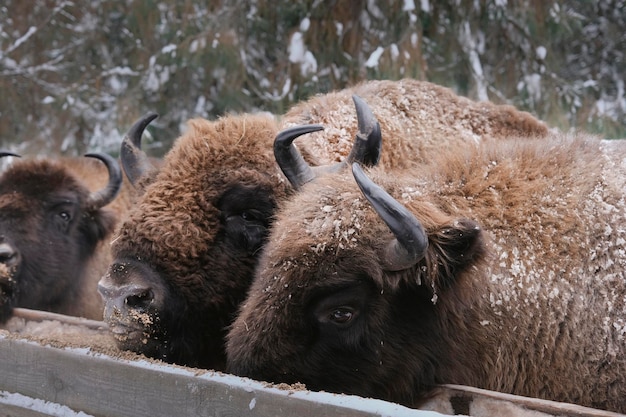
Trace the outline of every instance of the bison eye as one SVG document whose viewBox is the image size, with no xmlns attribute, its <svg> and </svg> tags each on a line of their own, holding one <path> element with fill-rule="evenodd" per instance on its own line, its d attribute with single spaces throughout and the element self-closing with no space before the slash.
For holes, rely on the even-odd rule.
<svg viewBox="0 0 626 417">
<path fill-rule="evenodd" d="M 246 220 L 247 221 L 258 221 L 262 223 L 263 223 L 264 217 L 263 219 L 263 214 L 256 210 L 245 210 L 247 211 L 242 211 L 240 215 L 242 219 Z"/>
<path fill-rule="evenodd" d="M 55 224 L 61 231 L 66 232 L 72 220 L 74 219 L 77 212 L 77 204 L 70 200 L 62 200 L 62 201 L 54 203 L 50 206 L 48 210 L 52 224 Z"/>
<path fill-rule="evenodd" d="M 352 319 L 354 315 L 354 311 L 351 309 L 346 307 L 342 307 L 333 310 L 330 314 L 329 319 L 331 321 L 338 324 L 345 324 L 349 323 Z"/>
<path fill-rule="evenodd" d="M 63 221 L 68 222 L 71 220 L 71 216 L 70 213 L 66 212 L 67 211 L 63 211 L 59 213 L 59 216 Z"/>
<path fill-rule="evenodd" d="M 321 326 L 320 328 L 330 332 L 346 330 L 362 322 L 361 317 L 363 314 L 367 314 L 368 309 L 369 295 L 371 291 L 369 283 L 358 281 L 352 285 L 342 288 L 334 288 L 324 289 L 318 296 L 311 299 L 311 304 L 307 308 L 315 321 Z"/>
</svg>

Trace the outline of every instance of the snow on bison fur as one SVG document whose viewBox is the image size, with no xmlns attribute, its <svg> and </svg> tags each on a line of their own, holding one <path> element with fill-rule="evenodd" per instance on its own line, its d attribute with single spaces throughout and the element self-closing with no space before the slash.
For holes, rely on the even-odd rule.
<svg viewBox="0 0 626 417">
<path fill-rule="evenodd" d="M 286 139 L 285 152 L 290 154 L 292 137 L 322 128 L 318 125 L 298 127 L 279 133 L 275 119 L 266 115 L 226 116 L 216 121 L 197 119 L 189 120 L 187 132 L 179 138 L 165 157 L 162 166 L 156 170 L 140 161 L 145 157 L 132 146 L 128 147 L 140 160 L 122 158 L 125 170 L 143 193 L 133 207 L 112 243 L 113 262 L 97 286 L 105 302 L 104 316 L 119 348 L 174 363 L 222 370 L 225 364 L 224 339 L 226 330 L 252 278 L 258 251 L 263 244 L 277 204 L 292 192 L 292 187 L 282 175 L 274 159 L 272 143 L 275 137 Z M 127 136 L 138 143 L 142 131 L 155 114 L 137 122 Z M 143 165 L 147 170 L 147 178 L 135 167 Z M 381 137 L 374 130 L 372 138 Z M 365 145 L 373 142 L 362 140 Z"/>
<path fill-rule="evenodd" d="M 352 94 L 361 97 L 371 108 L 381 127 L 385 143 L 381 161 L 382 166 L 395 169 L 409 167 L 429 160 L 433 152 L 437 152 L 440 146 L 454 146 L 455 142 L 476 141 L 484 137 L 533 136 L 545 136 L 548 132 L 547 126 L 527 112 L 523 112 L 510 105 L 499 105 L 489 102 L 477 102 L 456 94 L 451 89 L 427 82 L 410 79 L 404 79 L 399 81 L 381 80 L 367 81 L 346 89 L 316 96 L 290 109 L 282 118 L 282 128 L 313 123 L 324 125 L 325 129 L 299 140 L 310 154 L 319 159 L 321 164 L 342 160 L 352 147 L 352 139 L 356 133 L 357 122 L 352 103 Z"/>
<path fill-rule="evenodd" d="M 90 154 L 91 157 L 26 159 L 15 160 L 0 176 L 0 323 L 4 323 L 11 316 L 14 307 L 30 308 L 95 319 L 102 319 L 103 302 L 97 291 L 97 283 L 110 262 L 109 241 L 119 216 L 127 207 L 126 195 L 119 193 L 123 181 L 121 170 L 116 160 L 105 154 Z"/>
<path fill-rule="evenodd" d="M 385 148 L 381 162 L 387 168 L 409 166 L 424 160 L 428 148 L 414 138 L 431 143 L 430 147 L 476 140 L 484 135 L 516 130 L 521 134 L 547 133 L 544 124 L 510 107 L 476 103 L 454 95 L 450 90 L 428 83 L 406 80 L 401 82 L 377 81 L 315 98 L 297 105 L 278 121 L 272 117 L 260 115 L 229 115 L 214 121 L 195 119 L 189 121 L 187 132 L 177 139 L 157 173 L 142 161 L 145 156 L 137 148 L 141 133 L 151 118 L 144 119 L 131 129 L 134 145 L 127 145 L 125 151 L 140 161 L 122 165 L 144 193 L 121 228 L 112 248 L 115 260 L 100 283 L 100 290 L 106 302 L 105 318 L 121 349 L 134 351 L 170 362 L 223 370 L 225 361 L 224 337 L 239 304 L 244 298 L 276 207 L 312 176 L 300 170 L 303 160 L 314 166 L 332 164 L 348 155 L 355 136 L 366 136 L 375 131 L 375 124 L 362 107 L 355 112 L 352 94 L 360 94 L 364 101 L 377 103 L 372 109 L 381 126 Z M 285 139 L 283 128 L 314 122 L 322 124 L 329 143 L 323 153 L 315 136 L 309 141 L 299 140 L 299 153 Z M 276 148 L 276 158 L 297 156 L 294 170 L 281 166 L 294 187 L 288 183 L 276 163 L 272 148 L 279 131 L 283 132 Z M 294 127 L 296 133 L 315 129 Z"/>
<path fill-rule="evenodd" d="M 583 135 L 536 139 L 491 141 L 439 151 L 432 165 L 401 179 L 371 168 L 369 178 L 355 165 L 353 174 L 320 177 L 283 205 L 277 214 L 247 298 L 227 337 L 228 372 L 277 383 L 304 383 L 309 389 L 355 394 L 416 406 L 433 386 L 444 383 L 461 384 L 509 393 L 626 412 L 626 141 L 602 141 Z"/>
</svg>

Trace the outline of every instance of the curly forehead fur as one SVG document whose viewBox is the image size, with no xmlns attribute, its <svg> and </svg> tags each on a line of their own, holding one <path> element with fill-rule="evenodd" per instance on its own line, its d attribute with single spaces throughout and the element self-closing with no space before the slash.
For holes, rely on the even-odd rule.
<svg viewBox="0 0 626 417">
<path fill-rule="evenodd" d="M 18 190 L 22 193 L 29 193 L 36 197 L 40 197 L 44 193 L 57 189 L 79 191 L 80 195 L 87 195 L 88 192 L 102 189 L 108 183 L 108 173 L 104 164 L 92 158 L 80 157 L 62 157 L 54 159 L 46 159 L 40 158 L 15 160 L 0 176 L 0 193 L 11 190 Z M 132 193 L 129 188 L 129 184 L 124 184 L 116 199 L 106 207 L 119 215 L 127 210 L 130 203 Z M 46 177 L 46 181 L 41 180 Z"/>
<path fill-rule="evenodd" d="M 73 192 L 79 192 L 84 195 L 88 194 L 90 184 L 95 189 L 106 184 L 106 170 L 100 162 L 85 158 L 67 158 L 58 160 L 46 159 L 35 159 L 17 160 L 3 172 L 0 178 L 0 192 L 18 191 L 36 197 L 51 190 L 66 189 Z M 104 173 L 104 181 L 99 181 L 100 179 L 94 172 L 100 173 Z M 42 181 L 43 177 L 47 181 Z"/>
<path fill-rule="evenodd" d="M 404 79 L 399 81 L 379 80 L 363 82 L 351 88 L 316 96 L 291 108 L 282 119 L 283 126 L 310 123 L 322 123 L 328 127 L 322 132 L 313 133 L 295 142 L 301 143 L 305 142 L 309 152 L 325 161 L 341 161 L 349 152 L 358 127 L 351 95 L 356 94 L 368 103 L 380 124 L 384 142 L 380 165 L 390 168 L 405 168 L 428 161 L 441 146 L 454 146 L 459 143 L 474 142 L 487 137 L 530 136 L 545 136 L 548 132 L 547 125 L 529 114 L 508 105 L 497 105 L 490 102 L 477 102 L 455 94 L 451 89 L 427 82 L 410 79 Z"/>
<path fill-rule="evenodd" d="M 460 226 L 463 218 L 475 220 L 483 230 L 485 250 L 484 266 L 457 274 L 453 285 L 443 292 L 441 282 L 427 282 L 436 276 L 420 274 L 434 266 L 429 263 L 394 279 L 413 279 L 435 292 L 433 299 L 448 326 L 455 326 L 447 348 L 459 362 L 454 367 L 446 363 L 436 373 L 438 381 L 471 385 L 515 394 L 564 401 L 625 412 L 626 408 L 623 376 L 626 372 L 624 341 L 626 334 L 626 253 L 623 246 L 626 241 L 626 143 L 606 141 L 580 134 L 538 138 L 490 140 L 443 150 L 434 158 L 435 168 L 414 169 L 407 177 L 390 176 L 378 168 L 371 169 L 367 175 L 417 216 L 429 235 L 430 253 L 436 246 L 437 231 Z M 367 272 L 385 292 L 394 287 L 393 274 L 381 270 L 381 246 L 392 238 L 388 229 L 363 197 L 350 173 L 316 179 L 279 210 L 252 288 L 229 337 L 232 343 L 247 347 L 260 358 L 265 345 L 284 353 L 295 348 L 289 337 L 295 330 L 284 331 L 280 326 L 291 326 L 301 314 L 299 302 L 317 286 L 342 279 L 341 268 Z M 460 299 L 473 305 L 470 325 L 466 315 L 451 315 Z"/>
<path fill-rule="evenodd" d="M 266 116 L 241 115 L 224 117 L 216 121 L 197 119 L 189 121 L 187 131 L 176 141 L 154 181 L 146 187 L 144 195 L 132 210 L 114 242 L 113 248 L 115 253 L 133 253 L 143 261 L 148 262 L 173 280 L 172 284 L 191 302 L 201 302 L 203 291 L 207 289 L 200 279 L 190 279 L 202 266 L 207 267 L 212 264 L 209 251 L 214 240 L 219 221 L 219 213 L 216 207 L 219 198 L 227 187 L 235 184 L 255 186 L 267 190 L 267 194 L 282 198 L 288 190 L 287 184 L 276 167 L 272 151 L 272 143 L 277 132 L 274 120 Z"/>
</svg>

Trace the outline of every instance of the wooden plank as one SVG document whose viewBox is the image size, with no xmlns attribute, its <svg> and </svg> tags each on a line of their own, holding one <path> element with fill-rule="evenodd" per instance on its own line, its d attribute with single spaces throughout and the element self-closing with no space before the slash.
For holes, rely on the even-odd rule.
<svg viewBox="0 0 626 417">
<path fill-rule="evenodd" d="M 433 392 L 433 396 L 429 403 L 423 404 L 425 408 L 447 414 L 455 414 L 468 415 L 474 417 L 492 417 L 505 415 L 519 417 L 545 417 L 556 416 L 579 417 L 624 417 L 623 414 L 590 408 L 577 405 L 514 395 L 496 392 L 472 387 L 456 385 L 442 385 Z"/>
<path fill-rule="evenodd" d="M 52 414 L 44 413 L 39 412 L 31 409 L 20 406 L 13 405 L 0 403 L 0 417 L 49 417 L 53 416 Z"/>
<path fill-rule="evenodd" d="M 41 413 L 24 407 L 7 404 L 0 403 L 0 417 L 50 417 L 54 415 L 45 413 Z"/>
<path fill-rule="evenodd" d="M 13 317 L 23 318 L 28 321 L 34 321 L 38 322 L 55 320 L 69 325 L 78 326 L 90 329 L 99 330 L 104 330 L 108 329 L 108 325 L 105 322 L 86 319 L 81 317 L 74 317 L 45 311 L 22 308 L 13 308 Z"/>
<path fill-rule="evenodd" d="M 396 404 L 353 396 L 293 390 L 284 390 L 244 378 L 213 372 L 204 372 L 198 375 L 192 369 L 144 361 L 127 361 L 93 353 L 86 349 L 45 347 L 30 341 L 0 336 L 0 390 L 12 392 L 62 405 L 95 416 L 119 417 L 198 416 L 283 416 L 316 417 L 322 415 L 339 415 L 349 417 L 387 416 L 408 417 L 433 417 L 442 415 L 435 412 L 410 409 Z"/>
<path fill-rule="evenodd" d="M 224 374 L 170 365 L 148 360 L 123 360 L 96 353 L 87 348 L 64 348 L 45 346 L 31 340 L 19 339 L 20 334 L 0 333 L 0 417 L 49 417 L 61 415 L 123 417 L 190 415 L 199 416 L 299 416 L 338 415 L 350 417 L 389 416 L 423 417 L 447 414 L 481 417 L 509 416 L 522 417 L 545 417 L 560 416 L 583 417 L 615 417 L 624 415 L 574 405 L 512 395 L 463 386 L 442 385 L 433 392 L 430 400 L 419 410 L 410 409 L 388 402 L 351 396 L 296 390 L 284 390 L 259 382 Z M 25 396 L 53 406 L 39 410 L 1 400 L 3 391 Z M 85 327 L 85 323 L 67 323 L 62 315 L 53 319 L 72 325 Z M 29 313 L 27 317 L 37 321 L 50 319 Z M 60 414 L 54 410 L 54 406 L 63 406 L 68 408 Z M 98 322 L 94 322 L 96 331 L 106 331 Z"/>
</svg>

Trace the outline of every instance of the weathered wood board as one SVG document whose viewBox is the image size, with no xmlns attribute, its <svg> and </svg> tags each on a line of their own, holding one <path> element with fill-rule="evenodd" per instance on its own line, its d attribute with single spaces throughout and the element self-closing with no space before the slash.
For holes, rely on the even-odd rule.
<svg viewBox="0 0 626 417">
<path fill-rule="evenodd" d="M 473 417 L 499 417 L 503 416 L 522 417 L 554 417 L 558 416 L 569 417 L 617 417 L 625 415 L 616 413 L 570 404 L 500 393 L 466 386 L 450 385 L 443 385 L 437 389 L 430 401 L 422 406 L 423 409 L 435 410 L 443 414 L 458 415 L 465 415 Z"/>
<path fill-rule="evenodd" d="M 441 415 L 434 412 L 414 410 L 383 401 L 344 395 L 285 390 L 247 379 L 213 372 L 195 374 L 193 370 L 145 361 L 128 361 L 93 353 L 86 349 L 45 347 L 34 342 L 0 336 L 0 390 L 65 406 L 74 411 L 80 411 L 93 416 L 145 417 L 169 416 L 296 416 L 301 417 L 329 415 L 338 416 L 381 416 L 432 417 Z"/>
<path fill-rule="evenodd" d="M 19 334 L 2 331 L 0 335 L 0 417 L 97 416 L 117 417 L 202 416 L 289 416 L 308 417 L 327 416 L 366 417 L 373 416 L 416 417 L 432 417 L 450 414 L 478 417 L 512 416 L 519 417 L 542 417 L 561 416 L 584 417 L 613 417 L 619 414 L 567 404 L 503 394 L 469 387 L 446 385 L 438 388 L 432 398 L 419 410 L 407 408 L 394 403 L 348 395 L 313 392 L 290 386 L 277 386 L 221 373 L 182 367 L 140 358 L 132 360 L 113 356 L 88 348 L 66 347 L 54 345 L 24 337 Z M 106 326 L 98 322 L 83 322 L 69 317 L 62 325 L 88 327 L 106 333 Z M 47 320 L 64 321 L 63 316 L 45 316 Z"/>
</svg>

